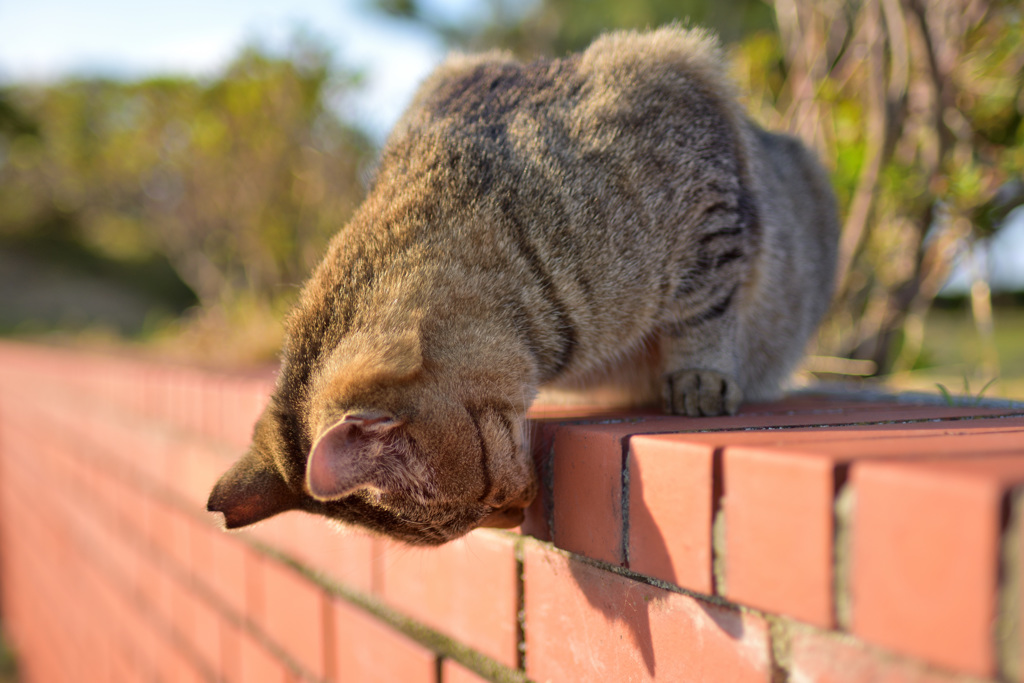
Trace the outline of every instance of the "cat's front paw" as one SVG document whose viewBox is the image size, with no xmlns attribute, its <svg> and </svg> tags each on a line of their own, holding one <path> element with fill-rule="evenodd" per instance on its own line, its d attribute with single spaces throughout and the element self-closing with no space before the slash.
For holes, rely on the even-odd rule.
<svg viewBox="0 0 1024 683">
<path fill-rule="evenodd" d="M 686 369 L 665 374 L 663 389 L 663 405 L 665 412 L 678 415 L 686 415 L 691 417 L 712 416 L 736 413 L 742 401 L 742 390 L 739 385 L 733 378 L 713 370 Z"/>
</svg>

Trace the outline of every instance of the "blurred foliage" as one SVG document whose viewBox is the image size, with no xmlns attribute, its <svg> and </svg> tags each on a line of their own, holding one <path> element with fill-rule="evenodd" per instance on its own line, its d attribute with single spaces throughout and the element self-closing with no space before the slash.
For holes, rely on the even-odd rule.
<svg viewBox="0 0 1024 683">
<path fill-rule="evenodd" d="M 359 177 L 373 150 L 364 136 L 340 119 L 330 105 L 356 83 L 355 76 L 334 69 L 329 52 L 301 36 L 284 56 L 272 56 L 254 47 L 246 49 L 217 77 L 204 82 L 188 78 L 157 78 L 130 83 L 100 79 L 74 79 L 43 86 L 16 86 L 0 91 L 0 244 L 44 242 L 51 251 L 64 244 L 109 263 L 148 263 L 163 254 L 205 308 L 214 308 L 240 295 L 272 300 L 288 294 L 284 286 L 299 283 L 320 256 L 328 238 L 343 226 L 364 192 Z"/>
<path fill-rule="evenodd" d="M 0 134 L 10 138 L 23 135 L 30 136 L 38 136 L 38 127 L 14 105 L 9 100 L 8 94 L 0 89 Z"/>
<path fill-rule="evenodd" d="M 844 218 L 836 303 L 819 339 L 820 351 L 873 361 L 881 373 L 914 367 L 924 339 L 926 313 L 949 275 L 955 256 L 1001 227 L 1005 215 L 1024 201 L 1020 176 L 1024 165 L 1024 47 L 1019 40 L 1024 24 L 1019 3 L 1002 0 L 879 0 L 874 2 L 774 0 L 778 32 L 745 41 L 734 50 L 736 77 L 749 94 L 748 106 L 765 125 L 794 131 L 814 146 L 831 166 Z M 991 298 L 983 273 L 978 272 L 970 295 L 976 326 L 991 348 L 992 328 Z M 994 352 L 983 363 L 989 375 L 998 371 Z"/>
<path fill-rule="evenodd" d="M 1000 227 L 1007 214 L 1024 201 L 1021 173 L 1024 168 L 1024 55 L 1022 9 L 1018 0 L 794 0 L 715 2 L 696 0 L 538 0 L 517 13 L 510 1 L 491 0 L 488 14 L 472 28 L 453 26 L 431 15 L 428 4 L 414 0 L 375 0 L 382 11 L 426 24 L 458 46 L 505 47 L 524 54 L 559 54 L 584 47 L 600 32 L 615 28 L 641 28 L 676 21 L 711 26 L 729 47 L 732 75 L 753 118 L 768 128 L 793 132 L 815 148 L 830 169 L 844 219 L 836 303 L 818 338 L 817 353 L 869 360 L 880 374 L 914 365 L 922 347 L 925 314 L 949 274 L 954 256 Z M 981 273 L 972 292 L 976 323 L 983 334 L 991 334 L 991 306 Z"/>
<path fill-rule="evenodd" d="M 714 28 L 724 40 L 731 41 L 757 30 L 771 29 L 772 9 L 760 0 L 732 0 L 728 2 L 705 0 L 546 0 L 525 3 L 520 0 L 487 0 L 478 6 L 479 14 L 470 20 L 454 21 L 437 16 L 429 3 L 412 0 L 371 0 L 377 8 L 390 16 L 415 21 L 437 32 L 452 45 L 468 49 L 483 49 L 498 46 L 509 49 L 524 57 L 557 56 L 584 49 L 599 33 L 616 28 L 644 29 L 676 21 Z"/>
<path fill-rule="evenodd" d="M 832 174 L 844 219 L 837 301 L 818 339 L 818 353 L 871 361 L 879 372 L 916 367 L 923 344 L 925 317 L 957 254 L 1000 228 L 1009 212 L 1024 202 L 1024 21 L 1018 0 L 630 0 L 492 0 L 474 5 L 458 22 L 423 0 L 366 0 L 388 15 L 426 26 L 460 49 L 508 48 L 523 56 L 557 55 L 584 48 L 599 32 L 620 27 L 645 28 L 676 21 L 715 28 L 727 44 L 733 77 L 753 118 L 768 128 L 793 131 L 818 150 Z M 208 311 L 222 311 L 218 322 L 192 325 L 216 339 L 247 317 L 268 320 L 316 262 L 328 238 L 345 224 L 363 194 L 361 177 L 373 154 L 369 141 L 337 113 L 336 102 L 358 84 L 357 76 L 334 67 L 328 50 L 299 36 L 284 56 L 247 48 L 218 76 L 205 80 L 163 77 L 127 83 L 96 78 L 0 88 L 0 246 L 16 244 L 134 276 L 172 268 Z M 970 299 L 978 331 L 991 336 L 991 298 L 979 271 Z"/>
</svg>

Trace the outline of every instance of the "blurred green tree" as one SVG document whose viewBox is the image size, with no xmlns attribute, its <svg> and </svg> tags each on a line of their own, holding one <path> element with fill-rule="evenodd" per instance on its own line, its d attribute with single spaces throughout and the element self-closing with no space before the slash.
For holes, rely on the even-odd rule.
<svg viewBox="0 0 1024 683">
<path fill-rule="evenodd" d="M 329 52 L 309 39 L 297 38 L 285 56 L 272 56 L 254 46 L 243 51 L 220 76 L 205 82 L 187 78 L 157 78 L 128 83 L 102 79 L 68 80 L 51 85 L 8 87 L 0 103 L 0 205 L 0 240 L 44 232 L 59 233 L 113 259 L 132 260 L 162 252 L 204 305 L 212 307 L 241 294 L 269 300 L 285 294 L 285 286 L 299 282 L 318 259 L 328 238 L 342 227 L 363 195 L 360 177 L 373 151 L 368 139 L 338 116 L 331 104 L 357 83 L 354 75 L 334 68 Z"/>
<path fill-rule="evenodd" d="M 601 32 L 616 28 L 644 29 L 675 21 L 714 28 L 724 41 L 734 41 L 756 30 L 769 29 L 772 25 L 772 9 L 760 0 L 733 0 L 726 2 L 703 0 L 542 0 L 526 3 L 516 0 L 489 0 L 474 7 L 478 11 L 470 18 L 448 19 L 431 10 L 431 5 L 420 0 L 373 0 L 374 6 L 390 16 L 414 21 L 430 28 L 442 36 L 450 44 L 469 49 L 479 49 L 500 46 L 526 57 L 542 55 L 556 56 L 583 49 Z"/>
</svg>

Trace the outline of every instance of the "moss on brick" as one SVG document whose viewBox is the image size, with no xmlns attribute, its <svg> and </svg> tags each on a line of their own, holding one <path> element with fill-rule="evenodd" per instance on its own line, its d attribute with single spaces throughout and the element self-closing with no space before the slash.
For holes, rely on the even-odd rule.
<svg viewBox="0 0 1024 683">
<path fill-rule="evenodd" d="M 320 573 L 295 560 L 290 556 L 272 547 L 250 539 L 246 540 L 259 550 L 290 566 L 329 593 L 365 611 L 441 656 L 455 661 L 477 674 L 495 683 L 528 683 L 525 673 L 510 668 L 475 650 L 399 612 L 373 596 L 325 577 Z"/>
</svg>

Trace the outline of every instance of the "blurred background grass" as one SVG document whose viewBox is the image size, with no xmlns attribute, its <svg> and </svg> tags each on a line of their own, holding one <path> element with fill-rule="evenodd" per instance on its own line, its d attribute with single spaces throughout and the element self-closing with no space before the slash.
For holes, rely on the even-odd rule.
<svg viewBox="0 0 1024 683">
<path fill-rule="evenodd" d="M 555 0 L 464 2 L 453 0 L 378 0 L 357 5 L 337 2 L 374 20 L 395 42 L 383 53 L 398 69 L 423 73 L 431 65 L 401 47 L 414 34 L 446 49 L 507 48 L 526 58 L 561 55 L 584 47 L 600 32 L 618 27 L 643 28 L 679 21 L 712 27 L 725 42 L 732 78 L 753 118 L 769 128 L 793 131 L 817 149 L 832 175 L 844 221 L 838 294 L 808 367 L 820 377 L 889 382 L 899 388 L 977 392 L 991 381 L 985 395 L 1024 398 L 1024 213 L 1015 210 L 1024 202 L 1024 56 L 1022 11 L 1018 2 L 914 0 L 773 0 Z M 253 38 L 206 72 L 81 67 L 54 74 L 3 76 L 0 84 L 0 334 L 8 337 L 125 348 L 207 364 L 248 364 L 271 360 L 280 344 L 282 316 L 331 235 L 342 229 L 363 195 L 383 133 L 412 92 L 392 92 L 386 108 L 368 114 L 355 105 L 392 77 L 354 64 L 341 46 L 307 27 L 271 45 Z"/>
</svg>

